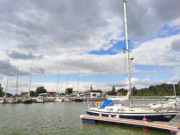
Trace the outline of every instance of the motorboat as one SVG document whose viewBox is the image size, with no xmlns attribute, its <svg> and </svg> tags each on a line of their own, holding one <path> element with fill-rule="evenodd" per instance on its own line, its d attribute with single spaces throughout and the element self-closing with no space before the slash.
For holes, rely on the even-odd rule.
<svg viewBox="0 0 180 135">
<path fill-rule="evenodd" d="M 56 102 L 62 102 L 62 98 L 58 97 L 57 97 L 53 100 Z"/>
</svg>

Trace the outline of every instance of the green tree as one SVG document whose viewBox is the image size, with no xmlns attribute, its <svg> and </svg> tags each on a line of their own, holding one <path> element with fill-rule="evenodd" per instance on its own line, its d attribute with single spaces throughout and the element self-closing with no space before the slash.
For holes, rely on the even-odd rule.
<svg viewBox="0 0 180 135">
<path fill-rule="evenodd" d="M 65 94 L 69 95 L 73 92 L 73 88 L 67 88 L 65 92 Z"/>
<path fill-rule="evenodd" d="M 32 91 L 30 91 L 30 95 L 31 97 L 35 97 L 36 96 L 36 92 Z"/>
<path fill-rule="evenodd" d="M 122 95 L 126 96 L 124 95 L 127 95 L 127 90 L 123 88 L 120 89 L 116 91 L 119 93 L 120 93 L 121 91 Z"/>
<path fill-rule="evenodd" d="M 108 92 L 108 95 L 117 95 L 117 93 L 115 87 L 113 85 L 112 90 L 111 92 Z"/>
<path fill-rule="evenodd" d="M 47 91 L 42 85 L 41 87 L 37 87 L 36 92 L 36 96 L 37 96 L 42 93 L 46 93 Z"/>
<path fill-rule="evenodd" d="M 0 97 L 3 97 L 5 93 L 3 92 L 3 88 L 0 83 Z"/>
</svg>

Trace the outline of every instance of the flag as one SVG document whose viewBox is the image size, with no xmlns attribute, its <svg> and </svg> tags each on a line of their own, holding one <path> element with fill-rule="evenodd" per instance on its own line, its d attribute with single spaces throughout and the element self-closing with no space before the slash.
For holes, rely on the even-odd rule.
<svg viewBox="0 0 180 135">
<path fill-rule="evenodd" d="M 125 54 L 126 53 L 126 49 L 124 47 L 123 49 L 123 53 Z"/>
</svg>

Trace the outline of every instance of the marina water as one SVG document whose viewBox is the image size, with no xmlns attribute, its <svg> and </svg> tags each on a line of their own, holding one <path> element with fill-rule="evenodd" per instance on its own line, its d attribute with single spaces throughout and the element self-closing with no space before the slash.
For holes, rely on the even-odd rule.
<svg viewBox="0 0 180 135">
<path fill-rule="evenodd" d="M 86 113 L 86 111 L 88 104 L 87 102 L 77 103 L 73 102 L 67 103 L 63 102 L 59 103 L 50 102 L 52 103 L 48 103 L 18 104 L 0 104 L 0 135 L 57 135 L 147 135 L 151 134 L 162 135 L 170 134 L 171 133 L 144 128 L 125 126 L 109 123 L 92 123 L 82 122 L 79 116 Z M 172 121 L 180 122 L 180 116 L 176 116 Z"/>
</svg>

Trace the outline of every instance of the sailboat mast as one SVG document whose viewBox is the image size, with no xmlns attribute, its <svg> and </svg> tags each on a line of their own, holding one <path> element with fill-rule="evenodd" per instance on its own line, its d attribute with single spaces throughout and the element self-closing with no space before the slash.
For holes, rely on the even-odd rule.
<svg viewBox="0 0 180 135">
<path fill-rule="evenodd" d="M 59 72 L 58 70 L 58 74 L 57 87 L 57 94 L 59 90 Z"/>
<path fill-rule="evenodd" d="M 175 84 L 173 84 L 174 94 L 174 95 L 176 99 L 176 95 Z"/>
<path fill-rule="evenodd" d="M 77 86 L 77 92 L 79 89 L 79 82 L 80 76 L 78 71 L 78 75 Z"/>
<path fill-rule="evenodd" d="M 17 76 L 16 81 L 16 96 L 17 96 L 18 84 L 18 80 L 19 70 L 19 66 L 18 69 L 17 74 L 16 78 Z"/>
<path fill-rule="evenodd" d="M 129 95 L 130 101 L 130 106 L 131 104 L 131 90 L 132 92 L 131 85 L 131 77 L 130 62 L 129 47 L 128 39 L 128 35 L 127 20 L 127 14 L 126 5 L 126 1 L 124 0 L 124 16 L 125 26 L 125 30 L 126 44 L 127 55 L 128 59 L 127 58 L 128 68 L 128 79 L 129 89 L 130 97 Z"/>
<path fill-rule="evenodd" d="M 31 69 L 30 78 L 29 87 L 29 91 L 28 95 L 30 96 L 31 83 L 32 77 L 32 67 L 31 65 Z"/>
<path fill-rule="evenodd" d="M 67 75 L 67 89 L 69 86 L 68 74 Z"/>
<path fill-rule="evenodd" d="M 7 78 L 6 89 L 5 98 L 7 98 L 8 85 L 8 76 Z"/>
</svg>

